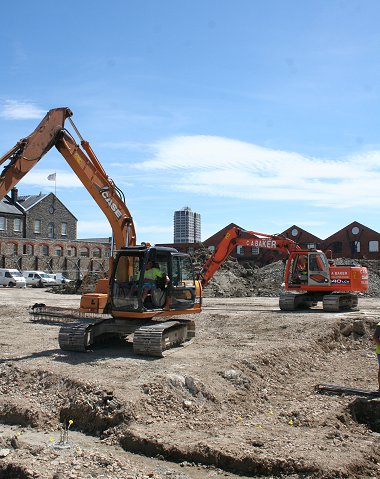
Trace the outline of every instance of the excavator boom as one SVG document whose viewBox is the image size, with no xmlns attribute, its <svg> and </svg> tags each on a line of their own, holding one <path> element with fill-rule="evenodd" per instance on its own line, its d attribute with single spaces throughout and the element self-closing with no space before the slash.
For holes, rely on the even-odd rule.
<svg viewBox="0 0 380 479">
<path fill-rule="evenodd" d="M 233 225 L 226 233 L 214 252 L 203 266 L 199 274 L 202 286 L 206 286 L 219 268 L 237 246 L 245 246 L 257 248 L 262 248 L 282 252 L 288 254 L 292 251 L 300 249 L 295 242 L 281 235 L 272 235 L 251 231 L 247 231 Z"/>
<path fill-rule="evenodd" d="M 57 108 L 49 111 L 34 131 L 28 136 L 22 139 L 8 152 L 0 160 L 0 165 L 4 165 L 0 178 L 0 200 L 38 163 L 38 162 L 54 145 L 67 162 L 108 219 L 113 232 L 116 249 L 136 245 L 136 233 L 131 215 L 125 204 L 124 195 L 107 175 L 89 144 L 81 138 L 81 147 L 76 143 L 73 137 L 65 128 L 65 122 L 68 118 L 76 132 L 80 136 L 78 131 L 71 119 L 72 113 L 69 108 Z"/>
<path fill-rule="evenodd" d="M 28 136 L 22 139 L 8 152 L 0 158 L 0 165 L 3 165 L 9 159 L 9 164 L 5 165 L 0 177 L 0 198 L 1 200 L 37 163 L 55 144 L 58 136 L 64 127 L 65 120 L 73 115 L 69 108 L 57 108 L 49 111 L 34 131 Z"/>
</svg>

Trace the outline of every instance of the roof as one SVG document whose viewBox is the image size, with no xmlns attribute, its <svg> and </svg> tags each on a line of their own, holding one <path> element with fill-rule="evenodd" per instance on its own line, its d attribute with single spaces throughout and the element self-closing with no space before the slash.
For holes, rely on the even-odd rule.
<svg viewBox="0 0 380 479">
<path fill-rule="evenodd" d="M 39 195 L 19 196 L 18 195 L 17 201 L 24 210 L 26 211 L 48 196 L 48 194 L 44 194 L 40 193 Z"/>
<path fill-rule="evenodd" d="M 18 215 L 22 216 L 23 212 L 12 203 L 10 198 L 6 195 L 0 202 L 0 213 L 7 214 Z"/>
</svg>

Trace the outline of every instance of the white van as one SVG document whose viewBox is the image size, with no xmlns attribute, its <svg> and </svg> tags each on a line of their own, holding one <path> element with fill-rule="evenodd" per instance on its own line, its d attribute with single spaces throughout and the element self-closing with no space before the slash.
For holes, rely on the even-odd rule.
<svg viewBox="0 0 380 479">
<path fill-rule="evenodd" d="M 16 269 L 14 269 L 0 268 L 0 284 L 4 287 L 9 286 L 7 287 L 12 287 L 25 288 L 26 286 L 26 281 L 22 274 Z"/>
<path fill-rule="evenodd" d="M 46 273 L 42 271 L 23 271 L 23 275 L 26 281 L 26 285 L 28 285 L 36 287 L 46 287 L 53 286 L 57 284 L 55 280 L 52 278 Z"/>
</svg>

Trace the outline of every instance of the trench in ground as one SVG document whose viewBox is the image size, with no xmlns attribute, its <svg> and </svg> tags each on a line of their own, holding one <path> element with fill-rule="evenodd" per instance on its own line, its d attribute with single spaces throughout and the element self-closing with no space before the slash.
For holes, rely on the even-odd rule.
<svg viewBox="0 0 380 479">
<path fill-rule="evenodd" d="M 117 441 L 125 451 L 151 457 L 159 457 L 167 461 L 179 463 L 184 461 L 214 467 L 231 473 L 252 476 L 282 476 L 298 474 L 305 478 L 322 472 L 317 466 L 290 459 L 266 458 L 250 456 L 238 457 L 234 454 L 211 447 L 202 441 L 191 446 L 169 444 L 164 441 L 141 436 L 132 432 L 127 426 L 133 421 L 133 409 L 117 401 L 109 391 L 92 389 L 89 385 L 63 378 L 44 371 L 27 372 L 8 365 L 0 376 L 3 380 L 8 373 L 8 380 L 14 388 L 19 383 L 20 388 L 31 389 L 37 381 L 41 392 L 39 399 L 40 404 L 44 406 L 45 412 L 41 413 L 41 408 L 21 405 L 11 399 L 0 407 L 0 420 L 3 424 L 34 428 L 45 428 L 47 423 L 56 428 L 59 424 L 66 426 L 69 419 L 73 420 L 76 430 L 86 434 L 101 438 L 117 433 Z M 349 406 L 349 411 L 354 420 L 365 424 L 375 432 L 380 432 L 380 402 L 363 399 L 356 399 Z M 16 464 L 3 464 L 0 468 L 0 477 L 29 479 L 28 473 Z M 46 413 L 46 409 L 53 409 L 49 402 L 53 396 L 52 389 L 61 397 L 59 408 L 55 407 L 55 412 Z M 44 387 L 47 394 L 43 395 Z M 53 406 L 57 406 L 56 399 Z"/>
</svg>

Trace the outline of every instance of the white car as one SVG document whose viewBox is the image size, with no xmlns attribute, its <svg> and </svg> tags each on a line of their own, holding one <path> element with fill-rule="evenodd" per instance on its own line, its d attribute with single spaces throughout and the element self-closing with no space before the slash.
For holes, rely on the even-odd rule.
<svg viewBox="0 0 380 479">
<path fill-rule="evenodd" d="M 46 273 L 42 271 L 23 271 L 23 275 L 26 281 L 26 285 L 28 285 L 36 287 L 46 287 L 53 286 L 57 284 L 55 280 L 52 278 Z"/>
<path fill-rule="evenodd" d="M 71 280 L 67 278 L 61 273 L 49 273 L 48 275 L 54 280 L 56 284 L 66 284 L 71 282 Z"/>
</svg>

